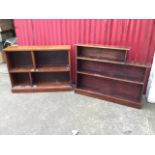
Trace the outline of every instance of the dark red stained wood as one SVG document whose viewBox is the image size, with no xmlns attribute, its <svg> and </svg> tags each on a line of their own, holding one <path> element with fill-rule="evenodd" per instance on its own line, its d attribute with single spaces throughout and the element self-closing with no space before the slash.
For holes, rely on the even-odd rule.
<svg viewBox="0 0 155 155">
<path fill-rule="evenodd" d="M 36 70 L 32 67 L 15 67 L 11 69 L 8 71 L 11 73 L 26 73 L 35 71 Z"/>
<path fill-rule="evenodd" d="M 61 66 L 63 67 L 40 67 L 35 70 L 35 72 L 70 72 L 70 67 L 64 66 L 65 67 Z"/>
<path fill-rule="evenodd" d="M 32 92 L 53 91 L 58 91 L 69 90 L 73 87 L 71 86 L 70 65 L 70 59 L 69 52 L 70 46 L 64 45 L 63 46 L 59 45 L 60 46 L 13 46 L 9 47 L 4 50 L 6 54 L 7 60 L 7 64 L 11 82 L 12 86 L 12 92 Z"/>
<path fill-rule="evenodd" d="M 108 76 L 111 77 L 116 78 L 133 81 L 134 82 L 144 82 L 145 73 L 146 69 L 146 67 L 138 67 L 126 64 L 123 65 L 118 63 L 114 63 L 110 61 L 108 62 L 96 62 L 84 60 L 78 60 L 78 71 L 81 71 L 95 74 L 99 74 L 104 76 Z"/>
<path fill-rule="evenodd" d="M 30 80 L 29 73 L 12 73 L 10 74 L 12 79 L 13 79 L 13 81 L 12 85 L 15 86 L 30 86 L 31 85 Z"/>
<path fill-rule="evenodd" d="M 91 46 L 77 45 L 77 49 L 78 51 L 77 56 L 81 57 L 96 58 L 101 60 L 103 59 L 110 60 L 121 61 L 125 61 L 126 59 L 128 49 L 120 48 L 121 49 L 117 48 L 110 48 L 102 46 Z"/>
<path fill-rule="evenodd" d="M 76 64 L 76 87 L 75 92 L 81 94 L 98 98 L 103 99 L 114 102 L 132 107 L 138 108 L 142 108 L 141 99 L 144 85 L 145 81 L 147 67 L 144 65 L 136 64 L 125 62 L 126 55 L 124 55 L 124 60 L 122 54 L 123 52 L 118 48 L 117 50 L 111 47 L 108 49 L 104 47 L 103 48 L 96 46 L 87 46 L 89 45 L 83 46 L 81 45 L 79 49 L 79 45 L 76 50 L 77 55 L 76 56 L 77 59 Z"/>
<path fill-rule="evenodd" d="M 93 91 L 82 89 L 76 88 L 75 91 L 77 93 L 88 96 L 100 99 L 106 100 L 117 103 L 118 104 L 124 105 L 135 108 L 140 109 L 142 108 L 142 104 L 138 103 L 140 102 L 135 102 L 123 99 L 117 98 L 113 96 L 107 95 L 100 93 L 95 92 Z"/>
<path fill-rule="evenodd" d="M 21 52 L 16 52 L 6 53 L 7 59 L 9 62 L 9 69 L 20 68 L 18 69 L 23 68 L 27 68 L 25 69 L 29 68 L 33 68 L 32 58 L 31 57 L 31 53 L 24 51 L 19 51 Z"/>
<path fill-rule="evenodd" d="M 20 68 L 22 67 L 18 68 L 14 68 L 9 70 L 11 74 L 12 73 L 17 73 L 32 72 L 70 72 L 70 67 L 69 67 L 63 66 L 65 67 L 40 67 L 36 69 L 28 67 L 29 68 L 24 67 Z"/>
<path fill-rule="evenodd" d="M 79 74 L 78 77 L 78 81 L 77 88 L 82 88 L 91 90 L 97 92 L 102 93 L 108 95 L 114 96 L 118 98 L 122 98 L 127 100 L 140 101 L 141 97 L 141 93 L 143 85 L 139 84 L 129 83 L 122 81 L 118 81 L 110 79 L 97 77 L 92 76 L 88 75 Z"/>
<path fill-rule="evenodd" d="M 44 84 L 36 86 L 31 87 L 31 86 L 22 87 L 18 86 L 12 87 L 12 92 L 15 93 L 25 93 L 40 92 L 45 92 L 60 91 L 67 91 L 72 90 L 72 87 L 70 83 L 66 83 L 62 82 L 64 83 L 59 83 L 55 84 L 57 83 L 52 83 Z"/>
<path fill-rule="evenodd" d="M 114 64 L 119 65 L 117 64 L 121 65 L 137 67 L 143 68 L 150 67 L 150 65 L 141 64 L 137 63 L 126 62 L 122 61 L 124 62 L 120 61 L 116 61 L 103 59 L 94 58 L 82 57 L 84 56 L 81 57 L 77 56 L 77 59 L 82 60 L 84 60 L 96 62 L 100 62 Z"/>
<path fill-rule="evenodd" d="M 41 51 L 36 51 L 34 52 L 36 60 L 36 68 L 43 67 L 52 67 L 57 66 L 55 67 L 59 66 L 62 67 L 60 66 L 64 67 L 62 66 L 67 66 L 69 65 L 68 58 L 68 52 L 66 51 L 61 50 L 63 51 L 52 51 L 54 52 L 48 51 L 45 52 Z"/>
<path fill-rule="evenodd" d="M 31 54 L 32 60 L 33 68 L 36 69 L 36 60 L 34 52 L 32 50 Z"/>
<path fill-rule="evenodd" d="M 135 81 L 124 79 L 122 79 L 117 77 L 113 77 L 105 75 L 95 74 L 90 72 L 80 71 L 76 72 L 79 74 L 80 74 L 92 76 L 96 77 L 101 78 L 112 80 L 125 82 L 128 83 L 137 84 L 142 85 L 145 83 L 137 81 L 133 80 Z"/>
<path fill-rule="evenodd" d="M 36 73 L 32 73 L 33 84 L 35 85 L 39 85 L 41 83 L 46 84 L 47 82 L 50 86 L 50 83 L 55 83 L 64 82 L 68 82 L 70 78 L 69 73 L 70 72 L 63 72 L 57 73 L 59 72 L 54 73 L 44 72 L 38 72 Z"/>
</svg>

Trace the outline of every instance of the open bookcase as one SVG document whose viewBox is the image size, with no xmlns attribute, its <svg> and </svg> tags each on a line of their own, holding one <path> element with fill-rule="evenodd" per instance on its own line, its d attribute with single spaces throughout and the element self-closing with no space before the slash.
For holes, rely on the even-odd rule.
<svg viewBox="0 0 155 155">
<path fill-rule="evenodd" d="M 76 72 L 76 87 L 75 92 L 78 93 L 98 98 L 107 100 L 121 104 L 137 108 L 142 108 L 141 100 L 144 84 L 147 67 L 143 65 L 134 64 L 126 62 L 127 52 L 130 50 L 126 48 L 107 47 L 103 46 L 81 45 L 76 45 L 76 67 L 77 65 Z"/>
<path fill-rule="evenodd" d="M 35 92 L 50 91 L 69 90 L 72 88 L 71 83 L 71 76 L 70 72 L 71 68 L 70 63 L 70 46 L 66 45 L 57 46 L 11 46 L 5 49 L 4 50 L 6 54 L 7 62 L 8 69 L 12 85 L 12 92 Z"/>
</svg>

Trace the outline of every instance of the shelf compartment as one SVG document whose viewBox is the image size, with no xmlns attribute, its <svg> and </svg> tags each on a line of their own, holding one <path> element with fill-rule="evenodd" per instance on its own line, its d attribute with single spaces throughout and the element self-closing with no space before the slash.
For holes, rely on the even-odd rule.
<svg viewBox="0 0 155 155">
<path fill-rule="evenodd" d="M 81 46 L 77 45 L 77 56 L 80 57 L 94 58 L 102 60 L 102 59 L 105 60 L 103 59 L 109 60 L 122 61 L 124 62 L 125 61 L 127 56 L 127 51 L 129 50 L 125 49 L 121 49 L 115 48 L 117 49 L 112 48 L 114 49 L 107 48 L 103 48 L 96 46 L 91 47 L 93 46 L 88 47 L 90 46 Z"/>
<path fill-rule="evenodd" d="M 145 84 L 143 82 L 135 81 L 128 80 L 119 78 L 111 77 L 105 75 L 95 74 L 90 72 L 84 71 L 77 71 L 78 74 L 82 74 L 96 77 L 107 79 L 116 80 L 114 81 L 119 81 L 123 82 L 136 84 L 143 85 Z"/>
<path fill-rule="evenodd" d="M 126 65 L 128 64 L 123 65 L 118 63 L 119 64 L 115 64 L 108 62 L 96 62 L 84 60 L 77 60 L 77 70 L 83 72 L 89 73 L 92 74 L 96 74 L 101 76 L 105 76 L 111 78 L 116 78 L 116 79 L 129 82 L 143 84 L 144 82 L 146 69 L 145 67 L 141 67 L 132 65 Z"/>
<path fill-rule="evenodd" d="M 83 89 L 87 89 L 91 91 L 96 91 L 94 92 L 100 93 L 111 96 L 115 96 L 114 97 L 123 99 L 131 101 L 138 102 L 141 100 L 142 89 L 142 85 L 134 84 L 130 83 L 126 83 L 119 81 L 117 81 L 109 79 L 97 77 L 95 77 L 88 75 L 78 74 L 77 83 L 77 88 Z"/>
<path fill-rule="evenodd" d="M 63 51 L 36 51 L 34 52 L 36 61 L 36 68 L 38 68 L 38 69 L 42 67 L 56 67 L 65 66 L 69 66 L 68 55 L 69 54 L 68 51 L 61 50 Z"/>
<path fill-rule="evenodd" d="M 45 72 L 39 72 L 35 73 L 32 73 L 32 78 L 34 87 L 35 86 L 46 86 L 47 88 L 48 84 L 50 87 L 50 85 L 52 86 L 54 84 L 58 85 L 62 83 L 62 85 L 65 81 L 65 83 L 69 83 L 70 81 L 70 74 L 67 72 L 63 72 L 59 73 L 55 72 L 53 74 L 53 72 L 51 73 L 47 72 L 49 73 Z"/>
<path fill-rule="evenodd" d="M 29 68 L 29 70 L 33 68 L 32 58 L 31 57 L 31 53 L 29 52 L 23 51 L 19 51 L 21 52 L 7 52 L 6 55 L 8 63 L 8 66 L 10 70 L 12 69 L 16 70 L 20 69 L 23 70 L 21 69 L 25 70 L 24 69 L 28 70 Z"/>
<path fill-rule="evenodd" d="M 85 88 L 79 89 L 81 88 L 76 88 L 75 91 L 76 93 L 88 96 L 93 97 L 100 99 L 106 100 L 117 103 L 118 104 L 124 105 L 132 107 L 139 109 L 142 108 L 142 104 L 140 102 L 136 102 L 123 99 L 108 95 L 106 95 L 102 93 L 96 92 L 92 90 L 86 89 L 87 88 L 83 89 Z"/>
<path fill-rule="evenodd" d="M 12 82 L 12 86 L 16 88 L 21 88 L 22 87 L 27 88 L 25 87 L 30 87 L 31 85 L 29 74 L 30 73 L 10 73 L 10 75 Z"/>
</svg>

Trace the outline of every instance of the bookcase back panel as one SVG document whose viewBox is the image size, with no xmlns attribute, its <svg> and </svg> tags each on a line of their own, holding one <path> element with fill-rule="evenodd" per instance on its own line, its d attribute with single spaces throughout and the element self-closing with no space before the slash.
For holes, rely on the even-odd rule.
<svg viewBox="0 0 155 155">
<path fill-rule="evenodd" d="M 48 83 L 52 82 L 54 83 L 55 82 L 69 82 L 69 74 L 68 72 L 56 73 L 43 73 L 39 72 L 41 73 L 33 73 L 32 75 L 33 83 L 37 84 L 38 82 L 38 84 L 41 83 L 46 83 L 50 82 Z"/>
<path fill-rule="evenodd" d="M 33 66 L 32 62 L 31 53 L 29 52 L 22 51 L 18 52 L 10 52 L 6 53 L 7 59 L 8 59 L 8 63 L 10 68 L 16 68 L 25 67 L 32 68 Z"/>
<path fill-rule="evenodd" d="M 109 80 L 110 79 L 99 78 L 91 76 L 86 75 L 78 74 L 77 88 L 80 88 L 94 91 L 105 94 L 106 95 L 114 96 L 120 98 L 130 100 L 136 101 L 140 101 L 142 87 L 143 86 L 130 83 L 126 83 L 117 81 Z"/>
<path fill-rule="evenodd" d="M 99 48 L 85 47 L 77 47 L 77 56 L 92 58 L 103 59 L 110 60 L 121 61 L 125 61 L 126 57 L 126 51 L 122 50 L 108 49 Z"/>
<path fill-rule="evenodd" d="M 69 64 L 68 59 L 68 52 L 66 51 L 40 51 L 42 52 L 38 51 L 35 51 L 36 63 L 37 67 L 43 67 L 58 66 L 67 66 Z"/>
<path fill-rule="evenodd" d="M 10 75 L 12 79 L 12 83 L 13 81 L 12 85 L 15 86 L 21 86 L 30 85 L 30 83 L 29 74 L 27 73 L 11 73 L 11 75 Z"/>
<path fill-rule="evenodd" d="M 109 63 L 94 62 L 83 60 L 78 60 L 78 66 L 77 70 L 79 71 L 83 71 L 92 73 L 97 74 L 104 75 L 112 77 L 120 78 L 130 80 L 136 81 L 143 82 L 145 77 L 145 68 L 132 66 L 126 65 L 113 64 Z"/>
</svg>

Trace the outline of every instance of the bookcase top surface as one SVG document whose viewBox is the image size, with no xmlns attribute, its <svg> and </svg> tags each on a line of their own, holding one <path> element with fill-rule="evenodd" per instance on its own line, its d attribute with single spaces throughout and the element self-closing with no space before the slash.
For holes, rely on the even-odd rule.
<svg viewBox="0 0 155 155">
<path fill-rule="evenodd" d="M 40 50 L 45 51 L 51 51 L 54 50 L 52 51 L 59 50 L 57 51 L 62 50 L 68 50 L 68 52 L 71 48 L 71 46 L 69 45 L 60 45 L 46 46 L 24 46 L 12 45 L 14 46 L 10 46 L 4 49 L 4 51 L 8 52 L 21 51 L 36 51 Z"/>
<path fill-rule="evenodd" d="M 76 44 L 76 46 L 86 47 L 97 48 L 110 49 L 117 50 L 128 51 L 131 49 L 124 47 L 119 47 L 110 45 L 106 45 L 92 44 Z"/>
</svg>

